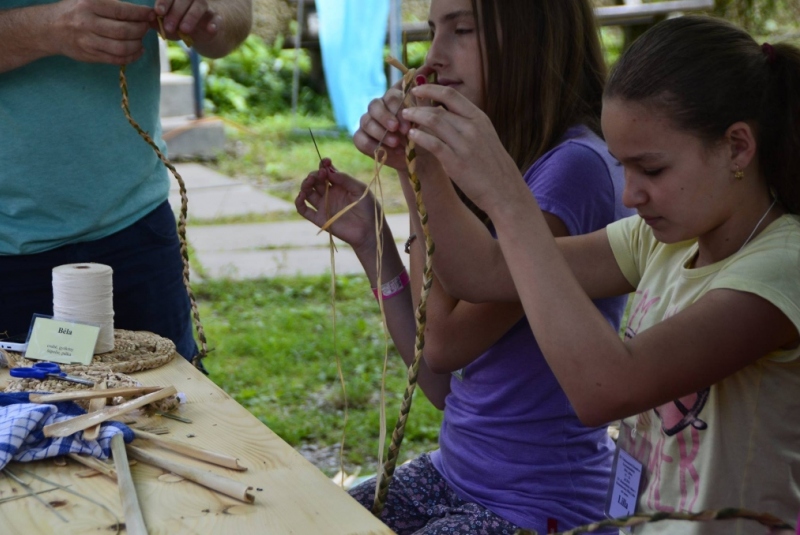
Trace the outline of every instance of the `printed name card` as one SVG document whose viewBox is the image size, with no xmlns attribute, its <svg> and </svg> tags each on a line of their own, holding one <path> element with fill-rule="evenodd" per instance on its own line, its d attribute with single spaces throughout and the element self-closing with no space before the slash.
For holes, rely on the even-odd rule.
<svg viewBox="0 0 800 535">
<path fill-rule="evenodd" d="M 612 485 L 606 512 L 610 518 L 620 518 L 635 514 L 639 490 L 643 473 L 643 465 L 622 449 L 618 447 L 613 472 Z"/>
<path fill-rule="evenodd" d="M 64 364 L 78 363 L 86 365 L 91 363 L 100 328 L 96 326 L 66 321 L 62 321 L 40 317 L 35 317 L 25 357 L 31 359 L 51 361 Z"/>
</svg>

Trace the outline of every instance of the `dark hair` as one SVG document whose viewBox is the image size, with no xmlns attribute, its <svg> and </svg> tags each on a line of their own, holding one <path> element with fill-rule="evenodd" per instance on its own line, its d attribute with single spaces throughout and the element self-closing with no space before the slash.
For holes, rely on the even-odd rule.
<svg viewBox="0 0 800 535">
<path fill-rule="evenodd" d="M 800 209 L 800 49 L 786 44 L 759 46 L 747 32 L 723 20 L 700 16 L 685 16 L 661 22 L 643 34 L 622 56 L 610 75 L 604 97 L 640 102 L 664 112 L 678 128 L 694 132 L 710 146 L 720 141 L 730 125 L 740 121 L 749 121 L 755 128 L 759 167 L 769 186 L 786 209 L 795 215 Z"/>
<path fill-rule="evenodd" d="M 491 120 L 501 141 L 522 172 L 561 139 L 569 127 L 582 122 L 601 136 L 599 124 L 602 104 L 602 94 L 606 71 L 593 10 L 588 0 L 472 0 L 472 7 L 482 32 L 487 64 L 483 66 L 485 85 L 483 109 Z"/>
</svg>

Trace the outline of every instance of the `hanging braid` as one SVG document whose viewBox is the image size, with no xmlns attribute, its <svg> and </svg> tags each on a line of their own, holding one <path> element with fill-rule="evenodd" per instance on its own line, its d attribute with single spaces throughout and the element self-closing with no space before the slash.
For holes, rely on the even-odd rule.
<svg viewBox="0 0 800 535">
<path fill-rule="evenodd" d="M 183 266 L 183 281 L 189 297 L 193 318 L 201 347 L 199 354 L 193 357 L 192 363 L 197 367 L 201 367 L 201 360 L 206 357 L 208 352 L 207 343 L 203 327 L 200 319 L 199 312 L 195 297 L 190 285 L 190 273 L 187 241 L 186 236 L 186 225 L 188 209 L 188 197 L 184 181 L 174 166 L 158 147 L 148 133 L 144 131 L 141 127 L 133 118 L 130 111 L 127 81 L 125 73 L 126 67 L 122 65 L 119 72 L 119 81 L 122 95 L 121 106 L 128 121 L 147 144 L 152 147 L 161 162 L 167 167 L 177 180 L 180 190 L 181 206 L 177 229 L 180 243 L 180 250 Z"/>
</svg>

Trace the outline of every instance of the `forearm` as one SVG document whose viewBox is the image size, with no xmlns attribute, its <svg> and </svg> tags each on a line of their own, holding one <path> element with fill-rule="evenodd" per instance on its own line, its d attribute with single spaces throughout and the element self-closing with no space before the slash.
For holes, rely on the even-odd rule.
<svg viewBox="0 0 800 535">
<path fill-rule="evenodd" d="M 413 281 L 398 294 L 383 301 L 387 328 L 398 352 L 408 367 L 413 363 L 416 337 L 416 324 L 414 312 L 415 300 L 411 297 L 420 291 Z M 378 249 L 375 241 L 355 251 L 372 288 L 377 288 L 399 275 L 405 268 L 394 241 L 390 228 L 385 225 L 383 235 L 383 245 L 381 256 L 381 270 L 379 279 L 377 267 Z M 449 392 L 450 374 L 433 374 L 424 359 L 421 360 L 418 377 L 418 384 L 432 404 L 440 409 L 444 409 L 445 397 Z"/>
<path fill-rule="evenodd" d="M 603 424 L 608 414 L 608 401 L 618 397 L 614 392 L 625 369 L 630 367 L 630 353 L 623 342 L 590 300 L 561 253 L 533 196 L 522 194 L 522 184 L 515 193 L 504 196 L 512 201 L 486 208 L 496 225 L 499 241 L 512 277 L 516 283 L 524 310 L 539 345 L 550 367 L 582 420 L 589 425 Z"/>
<path fill-rule="evenodd" d="M 435 242 L 437 254 L 433 257 L 434 270 L 446 291 L 453 297 L 471 302 L 518 302 L 518 296 L 498 243 L 493 237 L 484 223 L 462 202 L 450 180 L 433 158 L 420 158 L 419 173 L 423 180 L 423 201 L 431 208 L 428 212 L 428 225 Z"/>
<path fill-rule="evenodd" d="M 41 5 L 0 11 L 0 56 L 0 73 L 9 71 L 23 66 L 36 60 L 53 54 L 48 44 L 48 28 L 53 22 L 53 5 Z"/>
<path fill-rule="evenodd" d="M 211 58 L 219 58 L 228 54 L 241 44 L 249 35 L 252 24 L 252 0 L 215 0 L 212 4 L 212 8 L 216 14 L 220 15 L 222 19 L 217 33 L 212 36 L 204 31 L 198 33 L 194 40 L 193 46 L 201 55 Z"/>
</svg>

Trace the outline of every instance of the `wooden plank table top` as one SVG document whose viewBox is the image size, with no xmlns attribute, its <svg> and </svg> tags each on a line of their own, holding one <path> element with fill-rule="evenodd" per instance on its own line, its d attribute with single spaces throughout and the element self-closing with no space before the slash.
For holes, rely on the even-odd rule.
<svg viewBox="0 0 800 535">
<path fill-rule="evenodd" d="M 206 534 L 295 534 L 390 535 L 392 531 L 368 512 L 285 442 L 185 360 L 179 357 L 162 367 L 132 375 L 144 385 L 173 385 L 188 397 L 177 413 L 192 420 L 190 424 L 155 416 L 151 420 L 170 429 L 170 433 L 162 436 L 238 457 L 248 471 L 240 472 L 189 459 L 135 440 L 155 454 L 238 480 L 252 486 L 255 503 L 250 505 L 217 493 L 186 480 L 174 481 L 178 478 L 140 462 L 130 467 L 147 528 L 151 535 Z M 35 499 L 29 497 L 0 504 L 0 530 L 4 535 L 54 533 L 61 535 L 94 533 L 113 534 L 116 521 L 107 510 L 61 489 L 39 495 L 69 521 L 64 522 Z M 122 523 L 124 517 L 116 483 L 104 476 L 81 478 L 75 475 L 87 468 L 71 460 L 64 466 L 57 466 L 52 459 L 30 463 L 10 463 L 9 468 L 36 491 L 52 488 L 22 471 L 27 470 L 94 499 L 109 508 Z M 0 499 L 25 493 L 21 486 L 4 476 L 0 476 Z M 8 370 L 0 371 L 0 385 L 8 379 Z"/>
</svg>

